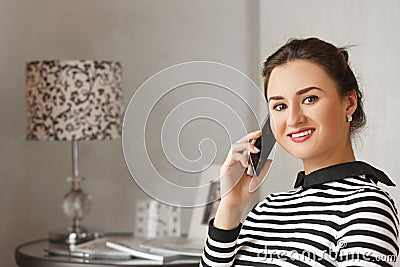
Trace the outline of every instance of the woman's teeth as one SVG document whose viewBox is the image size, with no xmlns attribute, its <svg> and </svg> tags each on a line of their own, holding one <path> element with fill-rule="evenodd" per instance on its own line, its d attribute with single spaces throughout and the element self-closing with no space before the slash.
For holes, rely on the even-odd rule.
<svg viewBox="0 0 400 267">
<path fill-rule="evenodd" d="M 307 130 L 303 132 L 290 135 L 292 136 L 292 138 L 296 138 L 305 136 L 310 134 L 314 131 L 310 129 L 311 130 Z"/>
</svg>

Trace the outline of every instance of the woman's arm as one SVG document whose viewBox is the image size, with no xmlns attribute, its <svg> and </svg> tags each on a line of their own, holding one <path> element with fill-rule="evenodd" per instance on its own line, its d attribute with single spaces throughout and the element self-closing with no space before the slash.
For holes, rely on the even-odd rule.
<svg viewBox="0 0 400 267">
<path fill-rule="evenodd" d="M 236 252 L 236 243 L 241 227 L 241 222 L 235 229 L 227 230 L 221 229 L 214 227 L 214 219 L 212 219 L 209 224 L 209 228 L 208 235 L 202 257 L 200 265 L 204 267 L 208 266 L 212 267 L 219 266 L 232 266 Z"/>
<path fill-rule="evenodd" d="M 246 174 L 246 170 L 249 160 L 247 151 L 254 153 L 258 152 L 257 148 L 249 142 L 261 135 L 261 131 L 257 131 L 248 134 L 232 145 L 227 157 L 220 170 L 221 200 L 216 213 L 215 218 L 210 221 L 209 226 L 209 230 L 201 262 L 201 266 L 232 266 L 235 257 L 236 241 L 239 235 L 241 225 L 240 221 L 244 210 L 254 197 L 255 192 L 249 192 L 249 186 L 253 177 Z"/>
<path fill-rule="evenodd" d="M 236 142 L 237 143 L 232 144 L 225 161 L 222 165 L 220 171 L 221 201 L 216 212 L 214 226 L 221 229 L 228 230 L 235 228 L 239 225 L 243 212 L 247 205 L 251 202 L 255 195 L 255 192 L 249 192 L 249 186 L 253 178 L 253 177 L 247 174 L 246 169 L 249 164 L 249 159 L 248 152 L 255 153 L 260 152 L 250 141 L 260 137 L 262 131 L 256 131 L 246 135 Z"/>
</svg>

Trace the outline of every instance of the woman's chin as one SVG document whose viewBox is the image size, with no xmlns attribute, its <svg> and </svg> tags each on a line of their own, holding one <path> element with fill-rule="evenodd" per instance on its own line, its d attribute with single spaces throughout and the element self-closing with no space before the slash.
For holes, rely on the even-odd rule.
<svg viewBox="0 0 400 267">
<path fill-rule="evenodd" d="M 316 153 L 315 149 L 310 149 L 304 148 L 300 149 L 300 148 L 295 149 L 292 147 L 283 147 L 284 149 L 285 150 L 294 157 L 299 159 L 302 160 L 306 160 L 314 157 L 315 155 L 316 157 Z"/>
</svg>

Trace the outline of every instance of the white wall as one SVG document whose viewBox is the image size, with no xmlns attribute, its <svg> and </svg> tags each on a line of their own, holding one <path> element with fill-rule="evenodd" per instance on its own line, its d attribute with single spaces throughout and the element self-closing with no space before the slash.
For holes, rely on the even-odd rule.
<svg viewBox="0 0 400 267">
<path fill-rule="evenodd" d="M 400 32 L 397 27 L 400 23 L 400 2 L 396 0 L 375 1 L 355 0 L 350 1 L 344 0 L 327 1 L 309 0 L 284 0 L 280 1 L 260 0 L 261 26 L 261 59 L 263 60 L 292 37 L 302 38 L 314 36 L 324 39 L 339 46 L 356 45 L 349 50 L 351 64 L 359 79 L 365 98 L 365 109 L 367 117 L 367 126 L 360 134 L 356 146 L 356 153 L 357 159 L 365 161 L 385 171 L 398 186 L 395 188 L 385 187 L 395 199 L 398 206 L 400 205 L 400 171 L 398 167 L 400 160 L 398 136 L 400 126 L 398 122 L 400 91 L 398 87 L 398 80 L 400 68 Z M 271 172 L 275 172 L 279 177 L 271 175 L 270 184 L 265 184 L 263 188 L 266 193 L 279 190 L 285 190 L 291 188 L 295 180 L 295 174 L 301 167 L 298 161 L 288 156 L 286 152 L 280 150 L 282 156 L 287 157 L 285 161 L 278 157 Z"/>
<path fill-rule="evenodd" d="M 61 199 L 70 186 L 63 179 L 71 173 L 70 144 L 61 142 L 25 142 L 25 114 L 24 65 L 26 61 L 37 59 L 75 59 L 86 58 L 120 60 L 124 68 L 123 86 L 126 103 L 144 80 L 163 68 L 177 63 L 194 60 L 207 60 L 221 62 L 232 66 L 255 78 L 259 73 L 259 68 L 254 63 L 259 51 L 257 39 L 258 29 L 256 12 L 257 2 L 222 0 L 218 1 L 206 0 L 57 0 L 0 0 L 0 77 L 1 83 L 0 96 L 1 106 L 0 119 L 1 123 L 0 172 L 0 266 L 14 266 L 13 251 L 18 244 L 33 239 L 46 237 L 49 230 L 70 224 L 60 209 Z M 80 173 L 87 178 L 83 185 L 84 189 L 93 196 L 92 211 L 82 223 L 87 226 L 106 231 L 131 231 L 133 226 L 135 201 L 146 196 L 133 181 L 128 172 L 122 154 L 121 141 L 85 142 L 80 145 Z"/>
</svg>

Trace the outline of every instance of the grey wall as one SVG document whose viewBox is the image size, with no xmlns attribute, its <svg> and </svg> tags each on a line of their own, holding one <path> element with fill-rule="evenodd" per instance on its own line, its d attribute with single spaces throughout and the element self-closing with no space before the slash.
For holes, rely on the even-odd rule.
<svg viewBox="0 0 400 267">
<path fill-rule="evenodd" d="M 344 0 L 330 1 L 306 0 L 301 1 L 289 0 L 278 1 L 266 0 L 261 0 L 260 12 L 261 16 L 261 57 L 262 61 L 290 38 L 295 37 L 302 38 L 316 36 L 340 46 L 356 45 L 349 49 L 351 65 L 355 71 L 364 92 L 367 121 L 367 126 L 359 135 L 354 142 L 357 159 L 366 161 L 385 171 L 399 187 L 385 187 L 400 206 L 400 171 L 397 164 L 400 160 L 398 136 L 400 126 L 398 122 L 400 91 L 398 87 L 398 81 L 400 66 L 400 32 L 397 27 L 400 23 L 400 2 L 396 0 L 374 1 L 355 0 L 349 1 Z M 265 194 L 272 191 L 285 190 L 291 188 L 294 182 L 294 174 L 301 168 L 301 164 L 281 149 L 271 171 L 270 183 L 263 186 Z"/>
<path fill-rule="evenodd" d="M 258 68 L 254 63 L 258 54 L 258 50 L 257 2 L 223 0 L 218 2 L 209 0 L 196 1 L 178 0 L 161 1 L 149 0 L 36 0 L 32 1 L 16 0 L 0 0 L 0 77 L 1 82 L 0 97 L 1 104 L 0 191 L 0 266 L 14 266 L 13 251 L 18 244 L 33 239 L 46 237 L 48 230 L 69 225 L 60 207 L 62 197 L 70 187 L 64 180 L 71 172 L 70 144 L 61 142 L 26 142 L 25 134 L 24 63 L 34 59 L 75 59 L 86 58 L 120 60 L 124 67 L 123 87 L 126 104 L 140 84 L 157 71 L 174 64 L 194 60 L 207 60 L 221 62 L 234 67 L 254 78 L 258 76 Z M 80 144 L 80 173 L 87 178 L 82 187 L 93 196 L 92 211 L 84 221 L 84 225 L 106 231 L 129 231 L 133 229 L 135 200 L 147 197 L 132 180 L 125 165 L 120 141 L 87 142 Z"/>
</svg>

